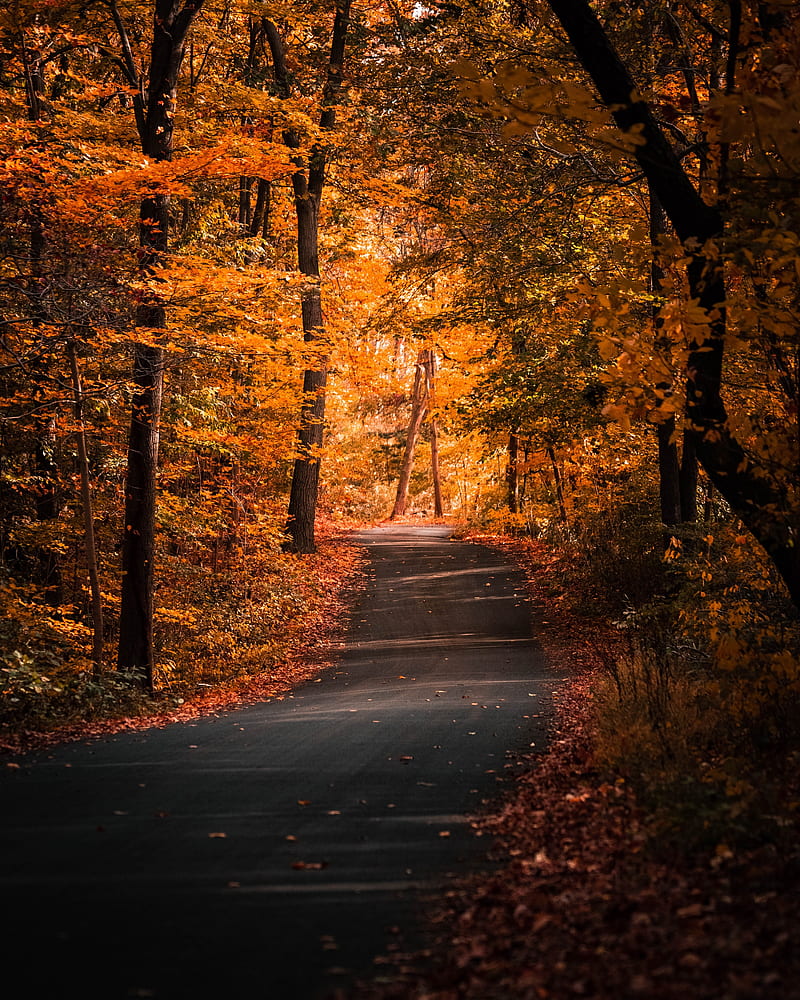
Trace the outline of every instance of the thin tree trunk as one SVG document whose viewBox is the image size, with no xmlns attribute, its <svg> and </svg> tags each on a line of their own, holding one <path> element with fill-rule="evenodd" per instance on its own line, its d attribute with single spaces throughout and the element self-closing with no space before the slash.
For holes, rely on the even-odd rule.
<svg viewBox="0 0 800 1000">
<path fill-rule="evenodd" d="M 675 441 L 676 425 L 675 419 L 672 417 L 657 426 L 660 506 L 662 524 L 672 526 L 680 523 L 683 518 L 681 505 L 678 449 Z"/>
<path fill-rule="evenodd" d="M 559 511 L 561 519 L 565 526 L 569 527 L 569 522 L 565 502 L 562 477 L 556 458 L 554 449 L 551 445 L 547 445 L 546 452 L 550 460 L 556 492 Z"/>
<path fill-rule="evenodd" d="M 422 350 L 415 367 L 415 376 L 412 397 L 412 405 L 403 458 L 394 506 L 390 518 L 394 519 L 404 515 L 407 506 L 410 481 L 413 469 L 414 456 L 420 431 L 427 409 L 427 388 L 425 370 L 427 351 Z"/>
<path fill-rule="evenodd" d="M 507 454 L 506 479 L 507 489 L 507 502 L 510 514 L 519 514 L 519 449 L 520 437 L 517 432 L 512 431 L 509 435 Z"/>
<path fill-rule="evenodd" d="M 97 676 L 101 673 L 103 665 L 103 647 L 104 633 L 103 610 L 94 527 L 94 522 L 90 474 L 83 408 L 83 393 L 74 340 L 67 343 L 67 351 L 73 383 L 74 413 L 77 424 L 76 432 L 81 488 L 81 494 L 87 566 L 90 585 L 93 631 L 93 645 L 92 658 Z"/>
<path fill-rule="evenodd" d="M 257 187 L 256 202 L 254 207 L 250 224 L 250 235 L 254 237 L 260 235 L 265 239 L 269 236 L 270 228 L 271 182 L 260 177 Z"/>
<path fill-rule="evenodd" d="M 426 380 L 426 394 L 427 394 L 431 443 L 431 458 L 432 478 L 434 497 L 434 517 L 443 518 L 443 508 L 438 440 L 438 425 L 436 415 L 436 356 L 434 351 L 430 349 L 425 366 Z"/>
<path fill-rule="evenodd" d="M 238 201 L 238 222 L 242 231 L 249 234 L 251 222 L 251 192 L 252 178 L 248 176 L 242 176 L 239 178 Z"/>
<path fill-rule="evenodd" d="M 671 526 L 681 521 L 679 481 L 679 459 L 676 439 L 676 422 L 674 416 L 657 425 L 660 509 L 662 524 Z M 664 273 L 657 256 L 659 239 L 666 231 L 666 217 L 657 197 L 651 190 L 649 194 L 649 222 L 651 250 L 652 254 L 650 280 L 652 298 L 651 315 L 653 325 L 655 346 L 658 351 L 666 353 L 670 343 L 663 338 L 663 322 L 660 315 L 660 300 L 663 294 Z M 672 384 L 666 383 L 657 387 L 667 394 L 672 394 Z"/>
<path fill-rule="evenodd" d="M 694 435 L 685 431 L 683 441 L 679 483 L 681 518 L 682 522 L 696 522 L 698 514 L 697 496 L 698 482 L 698 467 Z"/>
<path fill-rule="evenodd" d="M 437 518 L 443 518 L 443 503 L 441 481 L 441 471 L 439 458 L 438 437 L 438 426 L 435 417 L 430 420 L 431 446 L 432 476 L 434 496 L 434 516 Z"/>
</svg>

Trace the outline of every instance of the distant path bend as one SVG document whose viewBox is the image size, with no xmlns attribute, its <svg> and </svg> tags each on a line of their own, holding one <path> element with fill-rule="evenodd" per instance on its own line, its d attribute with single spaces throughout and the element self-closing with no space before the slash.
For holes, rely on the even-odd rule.
<svg viewBox="0 0 800 1000">
<path fill-rule="evenodd" d="M 467 816 L 496 791 L 508 753 L 543 745 L 550 690 L 557 679 L 546 670 L 533 637 L 522 576 L 503 556 L 485 547 L 452 541 L 445 527 L 385 525 L 353 536 L 370 553 L 369 581 L 354 614 L 347 642 L 337 666 L 290 697 L 209 718 L 18 758 L 19 768 L 0 767 L 0 881 L 5 982 L 23 982 L 27 999 L 104 1000 L 151 996 L 159 1000 L 302 1000 L 324 996 L 351 973 L 368 976 L 373 956 L 385 951 L 389 926 L 413 934 L 423 893 L 480 863 L 485 846 L 468 832 Z"/>
</svg>

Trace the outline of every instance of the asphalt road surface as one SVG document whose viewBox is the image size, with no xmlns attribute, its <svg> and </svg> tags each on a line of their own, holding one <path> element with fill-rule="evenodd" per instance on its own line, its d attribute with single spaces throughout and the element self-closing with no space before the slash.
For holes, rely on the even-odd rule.
<svg viewBox="0 0 800 1000">
<path fill-rule="evenodd" d="M 546 709 L 555 678 L 542 664 L 531 630 L 522 577 L 491 549 L 449 540 L 446 528 L 387 526 L 354 537 L 370 551 L 369 583 L 353 616 L 346 647 L 337 666 L 290 697 L 208 718 L 17 758 L 18 767 L 0 766 L 0 917 L 3 995 L 28 1000 L 114 1000 L 140 996 L 166 1000 L 302 1000 L 323 997 L 355 975 L 388 974 L 390 967 L 372 963 L 398 940 L 414 944 L 432 893 L 482 863 L 489 845 L 472 834 L 466 818 L 498 791 L 508 755 L 544 743 Z"/>
</svg>

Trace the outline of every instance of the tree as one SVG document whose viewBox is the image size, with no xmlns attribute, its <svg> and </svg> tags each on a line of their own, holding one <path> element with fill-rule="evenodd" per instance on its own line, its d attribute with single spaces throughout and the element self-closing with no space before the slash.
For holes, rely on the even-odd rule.
<svg viewBox="0 0 800 1000">
<path fill-rule="evenodd" d="M 391 519 L 403 516 L 407 508 L 409 487 L 412 473 L 415 453 L 420 431 L 428 409 L 430 380 L 429 369 L 432 364 L 432 353 L 428 348 L 420 351 L 414 371 L 414 381 L 411 399 L 411 408 L 395 501 L 391 515 Z"/>
<path fill-rule="evenodd" d="M 156 481 L 158 466 L 159 434 L 164 378 L 164 350 L 158 340 L 166 325 L 166 306 L 158 290 L 159 271 L 168 248 L 170 196 L 157 192 L 143 199 L 140 210 L 140 271 L 149 293 L 137 309 L 136 325 L 145 335 L 134 342 L 133 382 L 136 388 L 132 401 L 128 448 L 122 562 L 123 579 L 120 613 L 118 667 L 139 677 L 144 686 L 152 690 L 154 664 L 153 641 L 153 602 L 155 539 Z M 203 6 L 203 0 L 156 0 L 153 18 L 153 32 L 147 89 L 139 78 L 125 29 L 114 2 L 111 9 L 120 32 L 125 70 L 129 85 L 137 90 L 132 100 L 143 154 L 158 163 L 172 159 L 174 140 L 174 121 L 178 82 L 190 27 Z"/>
<path fill-rule="evenodd" d="M 307 159 L 301 151 L 302 139 L 297 129 L 290 127 L 284 133 L 285 142 L 293 152 L 294 171 L 292 176 L 297 224 L 297 253 L 298 269 L 304 280 L 301 292 L 303 332 L 305 344 L 313 345 L 323 339 L 324 323 L 320 285 L 319 246 L 319 213 L 330 153 L 322 136 L 313 142 Z M 324 425 L 327 370 L 324 355 L 317 355 L 317 365 L 304 371 L 297 458 L 294 463 L 288 512 L 289 550 L 300 553 L 312 553 L 315 549 L 315 523 Z M 336 123 L 336 104 L 342 90 L 344 54 L 350 20 L 350 0 L 337 3 L 319 123 L 321 133 L 331 132 Z M 275 77 L 284 97 L 289 97 L 290 87 L 283 44 L 276 26 L 271 22 L 266 22 L 267 36 L 272 54 Z"/>
<path fill-rule="evenodd" d="M 704 332 L 691 343 L 687 367 L 686 408 L 688 427 L 699 460 L 714 485 L 770 555 L 796 604 L 800 604 L 800 552 L 796 543 L 798 522 L 797 501 L 790 484 L 776 479 L 772 471 L 746 450 L 732 432 L 722 395 L 723 367 L 726 339 L 726 285 L 718 248 L 725 235 L 724 217 L 719 206 L 709 205 L 695 187 L 647 102 L 641 99 L 630 71 L 618 54 L 587 0 L 547 0 L 619 128 L 634 142 L 634 155 L 686 251 L 689 293 L 703 315 Z M 736 3 L 731 5 L 730 60 L 735 64 L 739 48 L 740 6 Z M 774 29 L 761 25 L 768 42 Z"/>
</svg>

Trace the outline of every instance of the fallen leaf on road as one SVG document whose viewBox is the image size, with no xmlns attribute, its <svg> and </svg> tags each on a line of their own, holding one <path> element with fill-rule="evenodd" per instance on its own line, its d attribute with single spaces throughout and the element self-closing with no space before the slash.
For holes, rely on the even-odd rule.
<svg viewBox="0 0 800 1000">
<path fill-rule="evenodd" d="M 328 867 L 328 862 L 313 862 L 297 861 L 292 864 L 292 869 L 297 870 L 321 870 Z"/>
<path fill-rule="evenodd" d="M 227 837 L 227 834 L 224 832 L 212 832 L 208 834 L 208 838 L 215 839 L 223 839 Z"/>
<path fill-rule="evenodd" d="M 450 837 L 450 831 L 448 830 L 442 830 L 437 834 L 441 838 L 445 838 Z"/>
<path fill-rule="evenodd" d="M 311 804 L 311 800 L 297 800 L 297 804 L 301 806 L 306 806 L 310 804 Z"/>
</svg>

